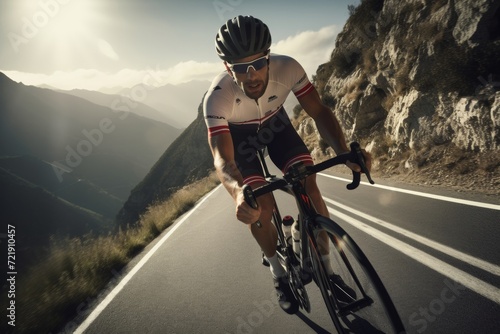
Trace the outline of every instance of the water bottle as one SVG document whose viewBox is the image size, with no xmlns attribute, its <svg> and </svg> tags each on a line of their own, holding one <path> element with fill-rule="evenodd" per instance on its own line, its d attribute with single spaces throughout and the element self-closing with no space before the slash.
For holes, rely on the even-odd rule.
<svg viewBox="0 0 500 334">
<path fill-rule="evenodd" d="M 282 221 L 282 228 L 284 235 L 286 241 L 288 245 L 292 245 L 292 226 L 294 223 L 294 218 L 288 215 L 284 217 Z"/>
<path fill-rule="evenodd" d="M 301 245 L 300 244 L 300 235 L 299 226 L 297 221 L 295 221 L 292 226 L 291 232 L 292 234 L 293 245 L 293 249 L 297 256 L 301 255 L 300 254 Z"/>
</svg>

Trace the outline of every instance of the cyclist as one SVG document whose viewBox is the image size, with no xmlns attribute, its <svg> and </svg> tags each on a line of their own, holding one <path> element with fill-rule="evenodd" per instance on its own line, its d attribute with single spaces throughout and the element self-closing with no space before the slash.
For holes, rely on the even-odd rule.
<svg viewBox="0 0 500 334">
<path fill-rule="evenodd" d="M 313 119 L 323 139 L 339 154 L 350 152 L 338 121 L 330 109 L 321 102 L 319 95 L 300 64 L 292 58 L 284 55 L 270 54 L 271 36 L 267 25 L 257 18 L 241 15 L 227 21 L 216 34 L 215 47 L 217 54 L 223 61 L 225 70 L 214 79 L 204 99 L 204 114 L 208 131 L 208 138 L 214 159 L 214 166 L 222 183 L 235 201 L 237 219 L 248 225 L 253 236 L 261 248 L 269 264 L 281 308 L 288 313 L 292 314 L 298 311 L 298 304 L 288 284 L 287 276 L 276 255 L 277 233 L 271 221 L 274 202 L 270 193 L 258 198 L 259 209 L 254 209 L 245 202 L 241 187 L 247 183 L 253 188 L 265 184 L 265 178 L 255 150 L 266 146 L 273 162 L 284 172 L 294 163 L 302 162 L 308 165 L 314 164 L 307 148 L 291 124 L 283 105 L 290 92 L 294 93 L 302 107 Z M 328 217 L 328 211 L 317 186 L 315 176 L 310 176 L 306 183 L 306 189 L 319 213 Z M 335 276 L 327 258 L 323 258 L 330 275 Z M 347 166 L 356 171 L 361 171 L 359 166 L 349 162 Z M 368 169 L 370 165 L 370 155 L 365 152 Z M 254 224 L 257 220 L 262 224 Z"/>
</svg>

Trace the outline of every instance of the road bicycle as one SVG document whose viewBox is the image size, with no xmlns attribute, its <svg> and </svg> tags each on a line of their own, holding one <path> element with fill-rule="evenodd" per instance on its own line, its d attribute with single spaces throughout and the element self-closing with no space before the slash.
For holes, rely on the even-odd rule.
<svg viewBox="0 0 500 334">
<path fill-rule="evenodd" d="M 272 219 L 278 235 L 277 254 L 289 277 L 289 284 L 301 308 L 309 313 L 311 306 L 306 288 L 307 277 L 311 277 L 319 288 L 330 316 L 336 329 L 340 333 L 405 333 L 404 326 L 388 293 L 377 273 L 360 248 L 341 226 L 328 217 L 321 216 L 315 210 L 310 199 L 305 190 L 306 177 L 339 164 L 345 164 L 348 160 L 359 165 L 371 184 L 374 183 L 365 165 L 363 155 L 358 143 L 354 142 L 350 145 L 351 151 L 312 166 L 307 166 L 301 163 L 295 164 L 281 177 L 277 177 L 268 171 L 263 150 L 258 152 L 266 178 L 267 184 L 253 190 L 247 184 L 243 188 L 245 199 L 252 207 L 257 208 L 257 197 L 270 192 L 274 198 L 273 191 L 282 190 L 294 197 L 298 210 L 297 225 L 300 236 L 300 246 L 298 255 L 286 239 L 279 210 L 276 201 Z M 353 181 L 346 187 L 352 191 L 360 185 L 360 173 L 353 171 Z M 328 275 L 323 258 L 328 251 L 335 275 Z"/>
</svg>

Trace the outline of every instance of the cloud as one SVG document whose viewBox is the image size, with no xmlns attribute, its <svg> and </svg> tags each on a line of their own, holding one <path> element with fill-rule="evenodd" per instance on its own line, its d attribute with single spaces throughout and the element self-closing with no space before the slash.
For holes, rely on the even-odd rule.
<svg viewBox="0 0 500 334">
<path fill-rule="evenodd" d="M 334 47 L 336 37 L 340 30 L 337 26 L 333 25 L 322 28 L 318 31 L 306 31 L 293 36 L 291 36 L 284 40 L 279 41 L 271 46 L 271 52 L 281 54 L 285 54 L 291 56 L 301 63 L 310 77 L 315 74 L 318 66 L 328 61 L 329 60 Z"/>
<path fill-rule="evenodd" d="M 211 80 L 224 69 L 222 62 L 204 62 L 189 61 L 176 64 L 174 67 L 170 68 L 165 71 L 159 71 L 159 73 L 165 81 L 168 81 L 169 83 L 176 84 L 182 83 L 194 80 Z"/>
<path fill-rule="evenodd" d="M 65 90 L 78 89 L 99 90 L 103 88 L 116 87 L 128 88 L 141 84 L 159 87 L 168 84 L 178 84 L 196 80 L 211 80 L 224 69 L 222 62 L 208 62 L 186 61 L 177 64 L 169 68 L 163 69 L 157 64 L 155 68 L 137 69 L 124 69 L 113 73 L 105 72 L 94 69 L 78 69 L 71 71 L 57 71 L 51 74 L 40 74 L 12 71 L 3 71 L 7 76 L 16 81 L 29 85 L 40 85 L 44 84 Z M 329 60 L 339 29 L 335 26 L 328 26 L 317 31 L 306 31 L 277 42 L 271 46 L 271 52 L 290 55 L 301 63 L 310 77 L 315 74 L 318 66 Z M 119 60 L 119 56 L 108 42 L 101 39 L 98 44 L 99 49 L 103 55 L 113 60 Z"/>
<path fill-rule="evenodd" d="M 59 71 L 49 74 L 31 73 L 15 71 L 1 71 L 13 80 L 18 82 L 22 82 L 27 85 L 47 85 L 64 90 L 78 89 L 99 90 L 106 88 L 118 87 L 129 88 L 141 84 L 158 87 L 168 84 L 178 84 L 188 82 L 194 80 L 211 80 L 224 69 L 220 62 L 214 63 L 190 61 L 179 63 L 169 69 L 160 69 L 157 65 L 156 69 L 150 68 L 142 70 L 128 69 L 123 69 L 114 73 L 103 72 L 95 69 L 79 69 L 71 71 Z"/>
</svg>

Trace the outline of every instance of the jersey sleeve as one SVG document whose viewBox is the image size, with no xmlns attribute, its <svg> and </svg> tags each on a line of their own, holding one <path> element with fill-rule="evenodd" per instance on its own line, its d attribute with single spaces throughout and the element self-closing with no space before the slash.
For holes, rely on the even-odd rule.
<svg viewBox="0 0 500 334">
<path fill-rule="evenodd" d="M 221 88 L 221 85 L 215 82 L 209 89 L 205 97 L 203 104 L 203 109 L 205 121 L 208 131 L 208 136 L 213 137 L 225 133 L 230 133 L 228 123 L 228 119 L 231 109 L 231 101 L 227 96 L 226 91 Z"/>
<path fill-rule="evenodd" d="M 291 68 L 291 70 L 287 72 L 294 75 L 290 78 L 292 85 L 291 89 L 295 96 L 299 98 L 306 95 L 314 90 L 314 87 L 310 81 L 303 67 L 293 58 L 289 58 L 288 64 Z"/>
</svg>

